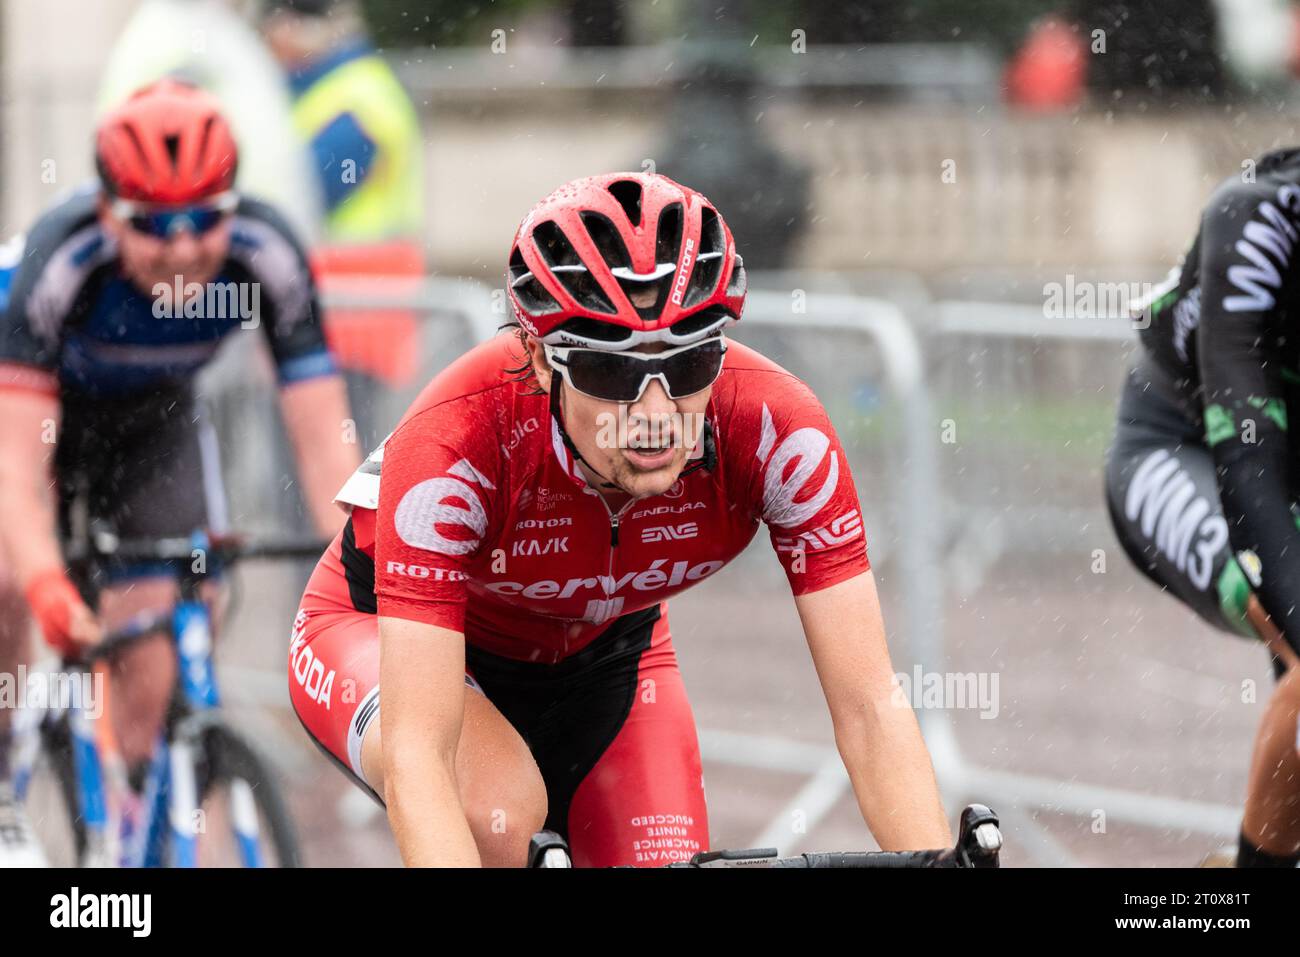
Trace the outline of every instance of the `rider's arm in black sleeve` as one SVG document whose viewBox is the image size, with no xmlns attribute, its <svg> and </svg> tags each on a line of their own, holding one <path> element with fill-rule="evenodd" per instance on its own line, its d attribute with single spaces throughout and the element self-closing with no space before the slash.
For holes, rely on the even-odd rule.
<svg viewBox="0 0 1300 957">
<path fill-rule="evenodd" d="M 1279 326 L 1285 319 L 1280 303 L 1287 302 L 1300 250 L 1295 249 L 1296 217 L 1277 201 L 1276 190 L 1253 184 L 1234 184 L 1221 188 L 1203 213 L 1200 270 L 1202 313 L 1197 335 L 1204 399 L 1206 437 L 1213 455 L 1221 499 L 1234 552 L 1253 551 L 1260 561 L 1259 582 L 1252 581 L 1261 604 L 1291 645 L 1300 650 L 1300 532 L 1293 517 L 1288 467 L 1287 422 L 1280 355 L 1275 345 Z"/>
</svg>

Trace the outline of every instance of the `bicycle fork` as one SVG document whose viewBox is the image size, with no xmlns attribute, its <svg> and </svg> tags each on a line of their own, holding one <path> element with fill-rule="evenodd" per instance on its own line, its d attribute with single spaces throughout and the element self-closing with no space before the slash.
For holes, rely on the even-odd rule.
<svg viewBox="0 0 1300 957">
<path fill-rule="evenodd" d="M 213 667 L 211 617 L 207 604 L 198 599 L 196 587 L 182 591 L 190 591 L 175 608 L 174 627 L 183 696 L 194 712 L 178 723 L 166 747 L 168 775 L 167 817 L 171 830 L 172 866 L 192 867 L 197 865 L 197 835 L 206 831 L 205 815 L 201 808 L 197 767 L 200 760 L 207 759 L 209 778 L 214 777 L 212 763 L 222 758 L 205 744 L 206 716 L 220 705 Z M 257 810 L 251 787 L 243 778 L 230 780 L 230 813 L 241 862 L 244 867 L 263 867 Z"/>
</svg>

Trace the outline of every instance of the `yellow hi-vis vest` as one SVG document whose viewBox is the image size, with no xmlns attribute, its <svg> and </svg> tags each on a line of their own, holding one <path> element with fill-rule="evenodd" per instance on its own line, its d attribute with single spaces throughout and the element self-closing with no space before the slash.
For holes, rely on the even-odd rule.
<svg viewBox="0 0 1300 957">
<path fill-rule="evenodd" d="M 349 112 L 376 146 L 367 175 L 347 198 L 326 215 L 325 241 L 333 243 L 365 243 L 404 237 L 417 239 L 421 236 L 424 212 L 422 143 L 417 115 L 404 90 L 383 58 L 373 53 L 344 62 L 311 85 L 293 103 L 294 124 L 299 134 L 307 143 L 339 116 Z M 356 175 L 344 165 L 323 175 Z"/>
</svg>

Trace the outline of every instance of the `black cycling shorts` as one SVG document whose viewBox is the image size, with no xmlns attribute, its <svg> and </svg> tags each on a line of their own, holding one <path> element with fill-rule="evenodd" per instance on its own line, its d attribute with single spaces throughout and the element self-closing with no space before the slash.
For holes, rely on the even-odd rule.
<svg viewBox="0 0 1300 957">
<path fill-rule="evenodd" d="M 659 605 L 619 617 L 587 647 L 556 664 L 531 663 L 497 656 L 467 644 L 465 664 L 485 694 L 527 743 L 545 782 L 548 800 L 547 828 L 569 837 L 569 809 L 576 790 L 604 754 L 627 720 L 636 697 L 643 655 L 650 646 L 654 628 L 660 617 Z"/>
<path fill-rule="evenodd" d="M 64 541 L 80 532 L 84 522 L 95 519 L 107 521 L 123 539 L 186 536 L 198 529 L 226 530 L 226 511 L 215 432 L 199 410 L 198 404 L 188 390 L 172 390 L 122 398 L 95 398 L 66 393 L 62 396 L 62 421 L 57 439 L 54 468 L 58 492 L 59 528 Z M 126 571 L 126 576 L 163 571 L 140 565 Z"/>
</svg>

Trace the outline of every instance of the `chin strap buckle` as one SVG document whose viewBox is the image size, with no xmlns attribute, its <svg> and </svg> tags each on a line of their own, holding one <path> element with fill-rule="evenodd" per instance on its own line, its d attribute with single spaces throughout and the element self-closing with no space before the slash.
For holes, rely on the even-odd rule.
<svg viewBox="0 0 1300 957">
<path fill-rule="evenodd" d="M 716 469 L 717 462 L 716 445 L 711 421 L 706 418 L 702 432 L 702 438 L 703 450 L 701 458 L 685 468 L 679 477 L 684 477 L 700 469 L 712 472 Z"/>
</svg>

